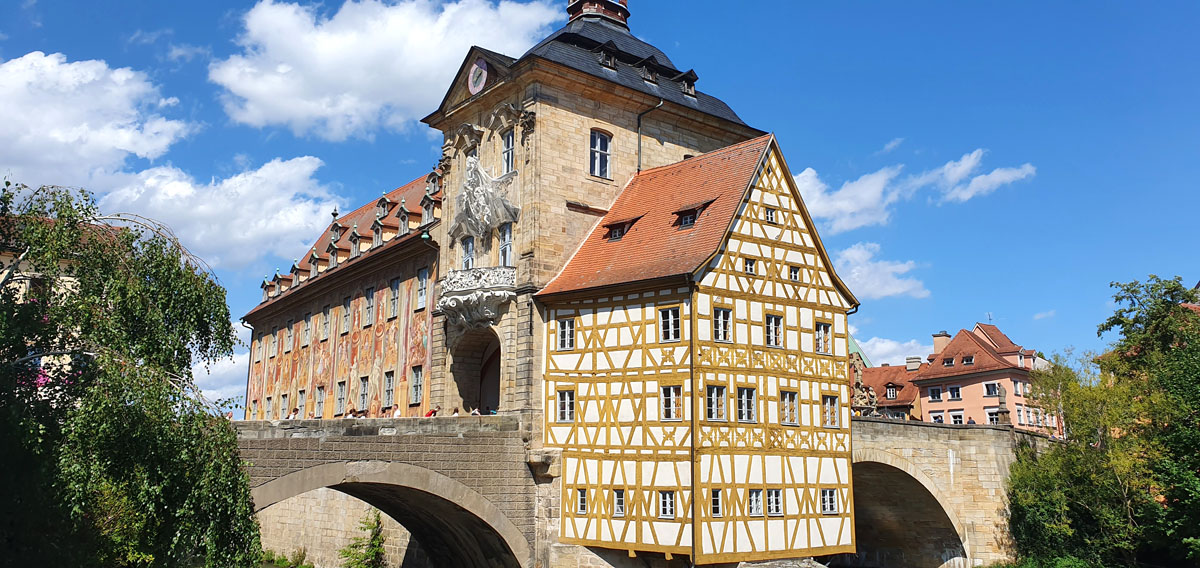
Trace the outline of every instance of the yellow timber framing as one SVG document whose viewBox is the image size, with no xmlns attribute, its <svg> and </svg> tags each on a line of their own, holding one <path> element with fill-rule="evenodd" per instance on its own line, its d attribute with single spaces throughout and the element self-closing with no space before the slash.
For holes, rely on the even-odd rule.
<svg viewBox="0 0 1200 568">
<path fill-rule="evenodd" d="M 760 158 L 759 172 L 745 189 L 738 213 L 731 220 L 721 245 L 688 279 L 664 279 L 560 294 L 542 299 L 549 320 L 575 318 L 577 340 L 574 351 L 556 352 L 556 325 L 546 326 L 545 408 L 556 408 L 557 390 L 575 388 L 576 420 L 571 424 L 558 424 L 548 412 L 544 430 L 545 444 L 563 449 L 561 542 L 621 550 L 689 555 L 696 564 L 763 560 L 801 555 L 822 555 L 854 551 L 853 489 L 849 471 L 852 450 L 847 415 L 849 387 L 846 314 L 859 304 L 835 272 L 773 138 Z M 776 209 L 774 227 L 798 236 L 790 244 L 733 230 L 737 223 L 762 215 L 766 206 Z M 683 421 L 663 421 L 661 394 L 664 385 L 681 385 L 687 401 Z M 660 308 L 680 307 L 680 341 L 662 342 Z M 755 422 L 737 421 L 737 386 L 755 387 Z M 707 420 L 706 386 L 725 386 L 725 420 Z M 711 331 L 715 306 L 732 310 L 728 342 L 716 341 Z M 780 347 L 765 347 L 765 313 L 783 316 Z M 823 428 L 822 394 L 838 395 L 838 428 Z M 779 423 L 782 391 L 796 392 L 796 424 Z M 830 353 L 815 353 L 816 322 L 830 323 Z M 660 490 L 675 491 L 674 519 L 658 519 Z M 820 490 L 836 489 L 838 514 L 821 514 Z M 737 542 L 737 535 L 761 534 L 751 548 L 726 553 L 720 544 Z M 766 495 L 771 488 L 781 490 L 782 515 L 767 515 Z M 748 515 L 749 490 L 763 490 L 763 515 Z M 767 192 L 786 194 L 785 205 L 765 205 L 750 198 Z M 804 260 L 746 253 L 783 247 Z M 612 516 L 614 489 L 624 489 L 624 516 Z M 711 516 L 711 491 L 721 491 L 721 516 Z M 734 464 L 755 460 L 758 475 L 752 479 Z M 756 275 L 742 273 L 741 260 L 752 256 L 756 261 Z M 586 490 L 587 513 L 578 515 L 578 489 Z M 703 276 L 726 276 L 727 287 L 706 284 Z M 661 533 L 664 522 L 678 527 L 673 538 Z M 780 464 L 779 475 L 766 476 L 767 464 Z M 767 523 L 784 523 L 785 531 L 772 533 Z M 675 485 L 656 482 L 664 471 Z M 790 279 L 793 265 L 799 270 L 797 280 Z M 689 479 L 681 478 L 685 462 Z M 682 538 L 689 527 L 690 543 Z"/>
</svg>

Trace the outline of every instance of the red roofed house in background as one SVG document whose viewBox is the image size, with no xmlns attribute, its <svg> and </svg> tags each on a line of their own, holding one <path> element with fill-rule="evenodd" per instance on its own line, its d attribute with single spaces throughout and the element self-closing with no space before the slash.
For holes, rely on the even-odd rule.
<svg viewBox="0 0 1200 568">
<path fill-rule="evenodd" d="M 885 364 L 878 367 L 868 367 L 863 369 L 863 385 L 874 389 L 877 397 L 876 407 L 879 414 L 885 417 L 900 420 L 922 420 L 921 400 L 919 394 L 919 388 L 912 383 L 920 372 L 928 368 L 929 363 L 923 363 L 920 357 L 913 356 L 907 358 L 906 365 L 902 366 Z"/>
<path fill-rule="evenodd" d="M 1049 363 L 1037 355 L 1035 351 L 1017 345 L 994 325 L 977 323 L 972 330 L 961 330 L 952 338 L 944 331 L 933 335 L 934 352 L 912 382 L 919 387 L 924 420 L 933 423 L 964 424 L 973 420 L 979 424 L 1011 423 L 1018 428 L 1062 436 L 1061 423 L 1053 412 L 1040 408 L 1032 395 L 1031 371 L 1048 367 Z"/>
</svg>

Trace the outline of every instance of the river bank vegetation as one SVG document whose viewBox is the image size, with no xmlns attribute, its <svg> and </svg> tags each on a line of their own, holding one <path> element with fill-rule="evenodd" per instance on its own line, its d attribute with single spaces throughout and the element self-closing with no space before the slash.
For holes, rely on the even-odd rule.
<svg viewBox="0 0 1200 568">
<path fill-rule="evenodd" d="M 1185 287 L 1179 278 L 1166 280 L 1151 276 L 1147 282 L 1114 283 L 1116 312 L 1098 327 L 1098 332 L 1115 336 L 1109 350 L 1099 356 L 1058 357 L 1053 368 L 1037 373 L 1034 392 L 1045 408 L 1058 410 L 1067 430 L 1066 438 L 1040 453 L 1024 447 L 1012 468 L 1009 493 L 1011 534 L 1024 566 L 1065 568 L 1079 566 L 1194 566 L 1200 563 L 1200 310 L 1190 306 L 1198 301 L 1196 291 Z"/>
</svg>

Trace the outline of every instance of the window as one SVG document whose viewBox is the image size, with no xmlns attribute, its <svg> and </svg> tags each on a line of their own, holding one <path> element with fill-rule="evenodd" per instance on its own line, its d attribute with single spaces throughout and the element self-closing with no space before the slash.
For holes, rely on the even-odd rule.
<svg viewBox="0 0 1200 568">
<path fill-rule="evenodd" d="M 767 314 L 765 317 L 765 341 L 767 346 L 778 347 L 782 347 L 783 325 L 783 318 L 779 315 Z"/>
<path fill-rule="evenodd" d="M 329 253 L 329 261 L 328 268 L 331 269 L 338 267 L 338 256 L 339 252 L 336 245 L 331 244 L 328 251 Z"/>
<path fill-rule="evenodd" d="M 678 385 L 666 386 L 661 388 L 662 394 L 662 420 L 668 421 L 682 420 L 681 404 L 682 400 L 682 387 Z"/>
<path fill-rule="evenodd" d="M 1032 410 L 1029 406 L 1025 408 L 1026 422 L 1027 425 L 1033 425 L 1033 415 Z"/>
<path fill-rule="evenodd" d="M 331 305 L 325 305 L 322 310 L 322 331 L 321 340 L 324 341 L 329 338 L 330 330 Z"/>
<path fill-rule="evenodd" d="M 305 415 L 306 405 L 307 399 L 305 390 L 302 389 L 297 391 L 297 419 L 303 419 Z"/>
<path fill-rule="evenodd" d="M 839 397 L 835 395 L 822 395 L 822 426 L 827 427 L 836 428 L 840 426 L 840 412 Z"/>
<path fill-rule="evenodd" d="M 798 393 L 794 391 L 780 391 L 780 422 L 783 424 L 789 424 L 794 425 L 798 423 Z"/>
<path fill-rule="evenodd" d="M 345 413 L 346 393 L 346 381 L 339 381 L 336 386 L 335 411 L 335 416 L 340 416 Z"/>
<path fill-rule="evenodd" d="M 934 412 L 930 414 L 930 422 L 940 424 L 944 423 L 944 412 Z"/>
<path fill-rule="evenodd" d="M 504 223 L 498 228 L 499 244 L 499 266 L 513 266 L 512 249 L 512 223 Z"/>
<path fill-rule="evenodd" d="M 269 343 L 269 357 L 273 358 L 277 356 L 278 350 L 278 328 L 276 327 L 272 329 L 271 335 L 268 337 Z"/>
<path fill-rule="evenodd" d="M 285 417 L 290 415 L 290 409 L 288 406 L 288 395 L 283 393 L 280 397 L 280 414 Z"/>
<path fill-rule="evenodd" d="M 665 342 L 680 341 L 680 310 L 677 306 L 670 308 L 663 308 L 659 310 L 660 314 L 660 341 Z"/>
<path fill-rule="evenodd" d="M 573 318 L 558 319 L 558 350 L 562 351 L 567 350 L 573 350 L 575 347 L 575 322 Z"/>
<path fill-rule="evenodd" d="M 709 420 L 717 420 L 722 421 L 726 420 L 725 406 L 726 394 L 726 387 L 722 386 L 709 385 L 706 389 L 706 418 Z"/>
<path fill-rule="evenodd" d="M 473 268 L 474 264 L 475 248 L 475 244 L 474 237 L 463 237 L 461 241 L 461 250 L 462 254 L 461 265 L 461 269 L 466 270 Z"/>
<path fill-rule="evenodd" d="M 302 346 L 308 346 L 310 343 L 311 333 L 312 317 L 312 313 L 306 313 L 304 318 L 301 341 Z"/>
<path fill-rule="evenodd" d="M 958 425 L 964 425 L 964 416 L 962 411 L 952 411 L 949 413 L 951 421 L 951 424 Z"/>
<path fill-rule="evenodd" d="M 422 202 L 422 208 L 421 225 L 425 225 L 431 223 L 434 219 L 434 201 L 427 197 Z"/>
<path fill-rule="evenodd" d="M 248 420 L 257 420 L 259 411 L 259 404 L 257 400 L 252 400 L 250 406 Z"/>
<path fill-rule="evenodd" d="M 711 515 L 714 517 L 722 517 L 722 491 L 719 489 L 710 489 Z"/>
<path fill-rule="evenodd" d="M 750 516 L 762 516 L 762 489 L 751 489 L 748 491 L 747 510 L 747 514 Z"/>
<path fill-rule="evenodd" d="M 609 231 L 607 237 L 611 241 L 616 241 L 621 239 L 626 234 L 629 223 L 617 223 L 607 227 Z"/>
<path fill-rule="evenodd" d="M 317 419 L 324 418 L 325 391 L 325 388 L 324 386 L 317 387 L 315 412 L 314 414 Z"/>
<path fill-rule="evenodd" d="M 265 420 L 274 420 L 275 418 L 273 414 L 273 401 L 271 396 L 266 397 L 265 410 Z"/>
<path fill-rule="evenodd" d="M 576 510 L 577 514 L 583 515 L 587 513 L 587 489 L 577 489 L 577 503 Z"/>
<path fill-rule="evenodd" d="M 394 404 L 394 396 L 395 376 L 393 371 L 386 371 L 384 384 L 383 403 L 383 408 L 391 408 Z"/>
<path fill-rule="evenodd" d="M 713 320 L 713 337 L 715 341 L 726 342 L 731 342 L 731 333 L 732 310 L 725 308 L 715 308 Z"/>
<path fill-rule="evenodd" d="M 1022 396 L 1023 387 L 1021 382 L 1013 381 L 1014 393 L 1015 396 Z"/>
<path fill-rule="evenodd" d="M 388 211 L 388 203 L 385 199 L 381 199 L 377 204 L 376 211 L 376 217 L 383 217 L 387 215 Z"/>
<path fill-rule="evenodd" d="M 891 400 L 895 400 L 897 397 L 897 388 L 893 385 L 887 385 L 886 388 L 885 395 L 886 399 Z"/>
<path fill-rule="evenodd" d="M 776 224 L 776 209 L 769 207 L 765 209 L 765 220 L 767 223 Z"/>
<path fill-rule="evenodd" d="M 972 355 L 962 356 L 962 363 L 964 366 L 969 365 L 973 365 L 974 361 L 973 359 L 974 359 Z"/>
<path fill-rule="evenodd" d="M 996 408 L 992 408 L 990 409 L 986 409 L 987 415 L 987 423 L 992 425 L 999 424 L 999 410 Z"/>
<path fill-rule="evenodd" d="M 368 405 L 369 383 L 368 377 L 360 377 L 360 386 L 358 410 L 362 411 L 366 409 Z"/>
<path fill-rule="evenodd" d="M 766 489 L 767 509 L 767 515 L 774 516 L 779 516 L 783 515 L 783 494 L 781 489 Z"/>
<path fill-rule="evenodd" d="M 929 387 L 928 392 L 929 400 L 932 402 L 940 402 L 942 399 L 942 387 Z"/>
<path fill-rule="evenodd" d="M 659 513 L 658 517 L 662 519 L 674 519 L 675 515 L 675 492 L 670 490 L 666 490 L 664 491 L 659 491 Z"/>
<path fill-rule="evenodd" d="M 510 128 L 501 134 L 502 146 L 502 150 L 501 154 L 502 160 L 502 173 L 506 174 L 514 170 L 514 158 L 515 142 L 514 129 Z"/>
<path fill-rule="evenodd" d="M 954 365 L 954 358 L 950 357 L 952 358 L 943 358 L 943 366 L 946 367 L 953 367 Z"/>
<path fill-rule="evenodd" d="M 827 323 L 819 322 L 814 325 L 814 331 L 815 351 L 818 353 L 830 354 L 832 352 L 831 337 L 831 324 Z"/>
<path fill-rule="evenodd" d="M 293 336 L 294 320 L 289 320 L 285 329 L 284 338 L 284 352 L 287 353 L 291 352 L 292 348 L 293 340 Z"/>
<path fill-rule="evenodd" d="M 574 390 L 560 390 L 557 394 L 557 422 L 573 422 L 575 419 L 575 394 Z"/>
<path fill-rule="evenodd" d="M 416 405 L 421 403 L 423 398 L 423 366 L 415 366 L 411 368 L 411 375 L 409 383 L 409 394 L 408 401 L 409 405 Z"/>
<path fill-rule="evenodd" d="M 400 279 L 396 278 L 391 280 L 389 287 L 389 318 L 394 318 L 398 316 L 399 301 Z"/>
<path fill-rule="evenodd" d="M 262 355 L 264 351 L 264 345 L 266 341 L 266 338 L 264 334 L 259 334 L 257 340 L 254 352 L 255 361 L 261 361 Z"/>
<path fill-rule="evenodd" d="M 789 280 L 796 282 L 800 281 L 800 267 L 796 266 L 789 266 Z"/>
<path fill-rule="evenodd" d="M 985 396 L 992 397 L 999 396 L 999 384 L 994 382 L 984 383 L 985 391 Z"/>
<path fill-rule="evenodd" d="M 1018 366 L 1024 368 L 1024 356 L 1021 352 L 1018 355 Z"/>
<path fill-rule="evenodd" d="M 836 490 L 832 489 L 821 489 L 820 494 L 821 514 L 839 514 L 839 505 Z"/>
<path fill-rule="evenodd" d="M 350 297 L 344 297 L 342 305 L 342 320 L 341 333 L 344 334 L 348 333 L 350 329 L 350 315 L 351 301 Z"/>
<path fill-rule="evenodd" d="M 1015 414 L 1017 419 L 1017 423 L 1021 425 L 1025 425 L 1024 414 L 1024 410 L 1022 405 L 1018 404 L 1015 407 Z"/>
<path fill-rule="evenodd" d="M 422 309 L 426 307 L 429 272 L 428 268 L 422 268 L 418 270 L 417 281 L 417 309 Z"/>
<path fill-rule="evenodd" d="M 756 422 L 756 389 L 751 387 L 739 387 L 738 390 L 737 404 L 738 422 Z"/>
<path fill-rule="evenodd" d="M 756 275 L 756 259 L 745 258 L 743 261 L 743 269 L 746 274 Z"/>
<path fill-rule="evenodd" d="M 360 238 L 355 234 L 350 237 L 350 258 L 357 258 L 361 254 L 360 243 Z M 357 231 L 357 228 L 354 229 Z"/>
<path fill-rule="evenodd" d="M 696 211 L 690 211 L 684 212 L 679 215 L 679 226 L 682 230 L 682 228 L 689 228 L 694 226 L 696 219 Z"/>
<path fill-rule="evenodd" d="M 613 489 L 613 517 L 625 517 L 625 489 Z"/>
<path fill-rule="evenodd" d="M 590 174 L 602 178 L 611 179 L 609 167 L 611 137 L 603 132 L 594 130 L 591 132 L 590 147 Z"/>
<path fill-rule="evenodd" d="M 375 290 L 373 287 L 365 288 L 364 295 L 364 300 L 363 327 L 367 327 L 371 326 L 374 320 L 374 308 L 375 300 L 374 296 Z"/>
<path fill-rule="evenodd" d="M 378 247 L 382 245 L 382 226 L 378 226 L 373 232 L 372 247 Z"/>
<path fill-rule="evenodd" d="M 952 385 L 948 387 L 948 393 L 949 400 L 961 400 L 961 387 L 957 385 Z"/>
</svg>

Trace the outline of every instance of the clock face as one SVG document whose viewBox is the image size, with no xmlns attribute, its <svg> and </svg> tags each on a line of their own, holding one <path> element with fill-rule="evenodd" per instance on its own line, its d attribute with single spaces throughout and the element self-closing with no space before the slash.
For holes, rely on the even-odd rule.
<svg viewBox="0 0 1200 568">
<path fill-rule="evenodd" d="M 487 74 L 487 64 L 482 58 L 478 58 L 473 64 L 469 71 L 468 80 L 468 86 L 469 90 L 472 95 L 477 94 L 482 90 L 486 82 Z"/>
</svg>

